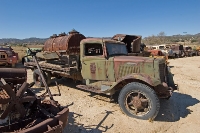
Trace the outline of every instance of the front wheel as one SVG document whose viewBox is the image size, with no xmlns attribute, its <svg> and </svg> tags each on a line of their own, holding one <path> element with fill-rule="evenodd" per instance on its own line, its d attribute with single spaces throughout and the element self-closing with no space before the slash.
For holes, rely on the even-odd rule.
<svg viewBox="0 0 200 133">
<path fill-rule="evenodd" d="M 153 120 L 157 115 L 159 111 L 160 107 L 160 103 L 158 98 L 153 89 L 152 90 L 149 86 L 139 83 L 135 82 L 131 82 L 133 83 L 130 83 L 125 86 L 124 86 L 119 95 L 118 100 L 119 105 L 122 111 L 122 112 L 131 117 L 139 119 L 148 120 Z"/>
</svg>

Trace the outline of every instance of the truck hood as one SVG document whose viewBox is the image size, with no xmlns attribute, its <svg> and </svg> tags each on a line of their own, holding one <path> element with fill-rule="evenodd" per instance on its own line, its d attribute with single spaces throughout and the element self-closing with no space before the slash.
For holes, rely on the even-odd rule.
<svg viewBox="0 0 200 133">
<path fill-rule="evenodd" d="M 114 59 L 114 65 L 115 77 L 117 80 L 121 77 L 128 75 L 132 73 L 144 73 L 149 75 L 150 76 L 154 76 L 153 70 L 154 64 L 154 60 L 158 60 L 160 59 L 156 59 L 148 57 L 131 56 L 115 56 Z"/>
<path fill-rule="evenodd" d="M 122 63 L 130 62 L 134 63 L 145 62 L 143 61 L 148 62 L 153 62 L 154 59 L 152 58 L 147 57 L 133 56 L 115 56 L 114 59 L 115 62 L 124 62 Z"/>
</svg>

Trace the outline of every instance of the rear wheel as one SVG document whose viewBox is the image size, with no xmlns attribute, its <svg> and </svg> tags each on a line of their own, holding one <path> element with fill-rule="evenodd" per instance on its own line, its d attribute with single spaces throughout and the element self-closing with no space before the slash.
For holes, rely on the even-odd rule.
<svg viewBox="0 0 200 133">
<path fill-rule="evenodd" d="M 35 69 L 33 73 L 33 79 L 35 83 L 35 86 L 40 87 L 44 87 L 44 85 L 42 81 L 42 79 L 39 73 L 39 70 L 37 69 Z M 48 86 L 51 82 L 51 77 L 49 73 L 43 73 L 45 79 Z"/>
<path fill-rule="evenodd" d="M 153 120 L 157 115 L 159 111 L 160 105 L 159 99 L 158 98 L 154 91 L 150 87 L 140 83 L 134 82 L 127 84 L 121 91 L 118 98 L 118 102 L 121 109 L 125 114 L 131 117 L 139 119 L 148 120 L 148 119 Z"/>
<path fill-rule="evenodd" d="M 200 56 L 200 51 L 199 52 L 198 50 L 197 55 Z"/>
</svg>

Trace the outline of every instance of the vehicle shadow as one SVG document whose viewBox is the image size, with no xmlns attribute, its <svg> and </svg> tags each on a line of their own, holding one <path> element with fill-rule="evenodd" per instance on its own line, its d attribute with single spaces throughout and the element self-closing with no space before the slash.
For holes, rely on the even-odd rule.
<svg viewBox="0 0 200 133">
<path fill-rule="evenodd" d="M 29 89 L 36 94 L 39 93 L 43 92 L 45 89 L 46 88 L 41 88 L 33 87 Z"/>
<path fill-rule="evenodd" d="M 66 127 L 64 129 L 64 133 L 72 132 L 75 133 L 99 133 L 106 132 L 114 126 L 114 125 L 113 123 L 110 127 L 106 126 L 102 126 L 102 124 L 106 119 L 109 115 L 109 114 L 113 113 L 110 111 L 106 111 L 105 114 L 104 118 L 96 125 L 92 125 L 86 126 L 83 124 L 76 122 L 76 120 L 78 117 L 82 117 L 83 115 L 75 113 L 76 112 L 69 112 L 68 123 Z"/>
<path fill-rule="evenodd" d="M 172 97 L 168 100 L 164 99 L 160 99 L 160 110 L 156 118 L 155 117 L 155 121 L 156 121 L 174 122 L 180 120 L 180 118 L 186 118 L 190 113 L 194 112 L 187 107 L 194 106 L 196 104 L 200 102 L 198 99 L 194 98 L 193 97 L 189 95 L 176 92 L 174 92 Z"/>
<path fill-rule="evenodd" d="M 160 99 L 160 110 L 156 118 L 155 117 L 155 121 L 173 122 L 180 120 L 180 118 L 184 118 L 186 117 L 193 112 L 193 111 L 188 108 L 188 107 L 193 106 L 198 103 L 200 102 L 198 99 L 194 98 L 191 96 L 187 94 L 177 93 L 179 92 L 174 92 L 172 97 L 168 100 L 164 99 Z M 73 80 L 64 78 L 61 79 L 57 80 L 59 85 L 60 84 L 65 85 L 69 87 L 79 89 L 77 90 L 86 91 L 76 88 L 76 84 L 77 85 L 81 83 L 74 83 Z M 99 95 L 105 97 L 110 98 L 109 96 L 102 94 L 98 94 L 91 92 L 90 92 L 88 96 L 92 97 L 98 100 L 100 100 L 108 102 L 112 102 L 117 104 L 117 101 L 111 101 L 106 99 L 102 99 L 94 96 Z M 52 85 L 55 85 L 55 83 L 52 83 Z M 89 128 L 85 127 L 86 128 L 88 129 Z"/>
<path fill-rule="evenodd" d="M 56 81 L 58 85 L 59 84 L 72 88 L 76 88 L 76 84 L 77 85 L 81 83 L 76 82 L 75 83 L 73 79 L 66 78 L 56 79 L 58 78 L 53 78 L 51 81 L 50 85 L 48 86 L 56 86 L 56 82 L 55 84 Z"/>
</svg>

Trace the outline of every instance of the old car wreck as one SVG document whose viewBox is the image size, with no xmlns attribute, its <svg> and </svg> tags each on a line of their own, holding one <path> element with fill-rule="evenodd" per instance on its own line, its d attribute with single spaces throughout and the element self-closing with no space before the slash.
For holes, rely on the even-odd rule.
<svg viewBox="0 0 200 133">
<path fill-rule="evenodd" d="M 65 107 L 61 107 L 59 103 L 54 100 L 53 96 L 61 95 L 59 90 L 59 94 L 52 94 L 45 81 L 43 80 L 46 90 L 42 95 L 38 96 L 34 93 L 31 87 L 35 84 L 33 83 L 30 84 L 26 82 L 27 78 L 27 72 L 25 68 L 0 68 L 0 78 L 1 76 L 0 83 L 0 133 L 5 132 L 29 133 L 40 133 L 38 132 L 53 133 L 62 132 L 68 121 L 68 117 L 69 109 Z M 44 78 L 39 66 L 37 63 L 37 60 L 35 60 L 39 71 L 40 71 L 40 76 Z"/>
<path fill-rule="evenodd" d="M 152 58 L 148 57 L 132 56 L 128 54 L 126 43 L 112 39 L 96 38 L 88 38 L 74 30 L 66 34 L 61 34 L 52 36 L 45 42 L 44 51 L 37 53 L 37 57 L 40 58 L 39 64 L 45 76 L 47 83 L 51 83 L 51 77 L 62 77 L 71 78 L 75 80 L 81 81 L 77 88 L 100 94 L 100 93 L 105 94 L 118 101 L 120 107 L 123 113 L 131 117 L 146 120 L 155 118 L 159 111 L 160 105 L 159 98 L 167 99 L 171 97 L 173 92 L 177 87 L 174 83 L 172 74 L 164 59 L 160 58 Z M 34 81 L 38 86 L 42 85 L 40 74 L 38 72 L 36 62 L 27 62 L 23 64 L 33 70 L 33 77 Z"/>
<path fill-rule="evenodd" d="M 15 53 L 11 47 L 9 46 L 4 45 L 0 45 L 0 65 L 3 66 L 8 66 L 15 67 L 15 66 L 18 61 L 18 53 Z"/>
</svg>

